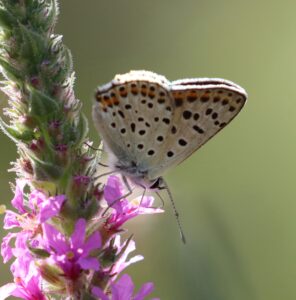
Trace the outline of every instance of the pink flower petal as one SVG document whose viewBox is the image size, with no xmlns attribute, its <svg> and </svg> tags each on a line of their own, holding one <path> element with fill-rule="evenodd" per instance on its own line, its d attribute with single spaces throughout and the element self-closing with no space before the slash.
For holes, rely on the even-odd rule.
<svg viewBox="0 0 296 300">
<path fill-rule="evenodd" d="M 62 254 L 67 253 L 67 252 L 69 249 L 69 247 L 64 236 L 54 227 L 52 225 L 45 223 L 43 224 L 44 240 L 48 245 L 48 250 L 54 249 L 57 253 L 58 254 Z"/>
<path fill-rule="evenodd" d="M 103 290 L 98 287 L 93 287 L 92 290 L 92 294 L 97 297 L 101 300 L 110 300 L 109 297 L 108 297 L 104 294 Z"/>
<path fill-rule="evenodd" d="M 100 267 L 100 265 L 98 260 L 99 259 L 90 257 L 88 258 L 80 258 L 78 261 L 78 263 L 82 269 L 87 270 L 93 270 L 98 271 Z"/>
<path fill-rule="evenodd" d="M 8 262 L 12 257 L 13 255 L 12 249 L 10 245 L 9 244 L 11 240 L 11 239 L 16 237 L 16 233 L 9 233 L 3 238 L 1 246 L 1 254 L 3 258 L 4 263 Z"/>
<path fill-rule="evenodd" d="M 84 244 L 83 247 L 85 255 L 88 255 L 90 251 L 101 248 L 101 236 L 99 232 L 94 232 L 87 240 Z"/>
<path fill-rule="evenodd" d="M 3 300 L 7 298 L 12 295 L 12 293 L 16 290 L 17 286 L 13 283 L 9 283 L 1 287 L 0 288 L 0 300 Z"/>
<path fill-rule="evenodd" d="M 4 229 L 9 229 L 17 227 L 20 227 L 20 223 L 18 219 L 19 215 L 12 211 L 8 210 L 6 210 L 6 213 L 4 219 Z"/>
<path fill-rule="evenodd" d="M 153 292 L 154 288 L 154 287 L 153 283 L 145 283 L 140 289 L 138 293 L 136 295 L 133 300 L 142 300 L 152 292 Z"/>
<path fill-rule="evenodd" d="M 107 202 L 109 205 L 117 199 L 119 199 L 122 195 L 123 197 L 123 188 L 120 180 L 119 177 L 115 176 L 109 176 L 107 183 L 104 189 L 104 197 Z M 122 212 L 122 203 L 123 203 L 125 199 L 123 199 L 119 202 L 115 203 L 112 207 L 114 209 L 119 212 Z"/>
<path fill-rule="evenodd" d="M 59 195 L 55 197 L 51 197 L 47 199 L 40 205 L 39 220 L 40 223 L 44 223 L 47 220 L 55 216 L 59 213 L 62 206 L 66 198 L 65 195 Z"/>
<path fill-rule="evenodd" d="M 128 300 L 132 299 L 133 289 L 134 291 L 134 285 L 129 275 L 125 274 L 117 281 L 118 282 L 111 286 L 112 294 L 112 300 Z"/>
<path fill-rule="evenodd" d="M 21 213 L 25 213 L 26 211 L 23 204 L 24 199 L 23 196 L 24 196 L 23 191 L 25 184 L 26 186 L 27 180 L 22 179 L 18 179 L 16 182 L 15 196 L 14 197 L 11 202 L 14 207 Z"/>
<path fill-rule="evenodd" d="M 82 218 L 78 220 L 75 225 L 74 231 L 71 236 L 70 241 L 71 247 L 75 248 L 79 248 L 82 247 L 83 244 L 85 239 L 86 225 L 86 221 Z"/>
</svg>

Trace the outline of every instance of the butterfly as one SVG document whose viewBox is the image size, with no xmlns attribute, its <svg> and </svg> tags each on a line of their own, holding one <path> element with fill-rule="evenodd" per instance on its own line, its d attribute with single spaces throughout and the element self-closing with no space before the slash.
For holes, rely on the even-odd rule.
<svg viewBox="0 0 296 300">
<path fill-rule="evenodd" d="M 185 241 L 178 219 L 178 214 L 173 203 L 172 196 L 164 179 L 161 177 L 166 170 L 179 164 L 188 157 L 222 129 L 239 113 L 246 101 L 247 95 L 244 89 L 231 81 L 215 78 L 204 78 L 182 79 L 171 82 L 161 75 L 148 71 L 130 71 L 129 73 L 117 75 L 112 81 L 98 88 L 96 92 L 92 113 L 95 126 L 109 151 L 111 157 L 110 166 L 113 171 L 121 174 L 126 184 L 128 184 L 127 178 L 136 185 L 144 188 L 153 190 L 166 189 L 169 193 L 178 222 L 182 237 Z"/>
</svg>

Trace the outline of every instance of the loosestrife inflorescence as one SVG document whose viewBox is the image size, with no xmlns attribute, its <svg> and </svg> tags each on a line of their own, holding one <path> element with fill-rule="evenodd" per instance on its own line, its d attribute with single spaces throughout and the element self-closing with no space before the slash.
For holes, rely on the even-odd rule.
<svg viewBox="0 0 296 300">
<path fill-rule="evenodd" d="M 61 37 L 53 33 L 58 11 L 56 0 L 0 0 L 0 63 L 5 80 L 1 82 L 2 91 L 8 95 L 9 106 L 4 110 L 7 120 L 1 120 L 1 129 L 17 144 L 19 157 L 12 167 L 17 175 L 12 203 L 14 210 L 5 210 L 4 229 L 12 230 L 2 239 L 1 252 L 4 262 L 12 261 L 11 269 L 15 281 L 0 288 L 0 300 L 12 296 L 27 300 L 56 299 L 144 300 L 153 291 L 153 283 L 146 283 L 138 291 L 134 291 L 134 285 L 130 276 L 119 274 L 129 265 L 143 259 L 140 255 L 129 258 L 129 254 L 136 249 L 132 236 L 122 241 L 123 225 L 130 219 L 142 214 L 159 213 L 163 210 L 153 207 L 153 198 L 148 196 L 130 202 L 124 198 L 118 201 L 125 193 L 123 185 L 117 176 L 110 176 L 104 188 L 95 180 L 100 154 L 89 147 L 87 120 L 80 111 L 81 103 L 75 96 L 73 90 L 74 74 L 72 70 L 72 59 L 69 50 L 63 45 Z M 115 205 L 105 215 L 104 203 Z"/>
</svg>

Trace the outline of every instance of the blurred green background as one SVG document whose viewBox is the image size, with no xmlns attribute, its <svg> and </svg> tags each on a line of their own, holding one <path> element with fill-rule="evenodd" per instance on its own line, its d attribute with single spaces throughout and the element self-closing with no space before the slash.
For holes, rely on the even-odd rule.
<svg viewBox="0 0 296 300">
<path fill-rule="evenodd" d="M 148 69 L 164 75 L 171 80 L 189 77 L 220 77 L 232 80 L 244 87 L 249 95 L 249 101 L 239 116 L 225 129 L 200 150 L 178 167 L 169 171 L 166 177 L 174 196 L 188 240 L 187 246 L 183 246 L 179 238 L 177 227 L 170 205 L 166 200 L 166 214 L 138 218 L 129 224 L 130 232 L 134 232 L 137 245 L 137 252 L 145 256 L 145 261 L 132 266 L 127 270 L 133 277 L 137 286 L 146 281 L 153 281 L 156 286 L 155 295 L 164 300 L 190 299 L 203 300 L 296 300 L 296 167 L 296 126 L 295 122 L 296 104 L 296 5 L 296 1 L 186 0 L 86 0 L 61 0 L 61 12 L 56 32 L 63 34 L 65 43 L 72 50 L 77 77 L 75 94 L 83 101 L 85 114 L 90 118 L 92 97 L 95 87 L 112 79 L 116 73 L 123 73 L 133 69 Z M 1 151 L 0 161 L 1 201 L 8 203 L 12 197 L 8 183 L 13 180 L 13 175 L 6 172 L 15 157 L 15 146 L 4 134 L 0 135 Z M 9 280 L 8 266 L 1 265 L 1 285 Z M 90 123 L 92 139 L 98 141 L 94 127 Z M 2 98 L 1 106 L 7 105 Z"/>
</svg>

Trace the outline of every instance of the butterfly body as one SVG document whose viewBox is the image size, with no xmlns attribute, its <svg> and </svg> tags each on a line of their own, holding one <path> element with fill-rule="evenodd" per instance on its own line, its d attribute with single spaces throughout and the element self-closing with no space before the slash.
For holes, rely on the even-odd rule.
<svg viewBox="0 0 296 300">
<path fill-rule="evenodd" d="M 160 177 L 167 169 L 180 163 L 194 152 L 224 127 L 236 116 L 243 106 L 247 97 L 244 89 L 230 81 L 213 78 L 186 79 L 170 82 L 163 76 L 147 71 L 132 71 L 122 75 L 118 75 L 110 82 L 98 88 L 93 107 L 93 117 L 95 125 L 105 144 L 109 149 L 113 158 L 111 162 L 111 167 L 137 184 L 146 188 L 156 187 Z"/>
</svg>

